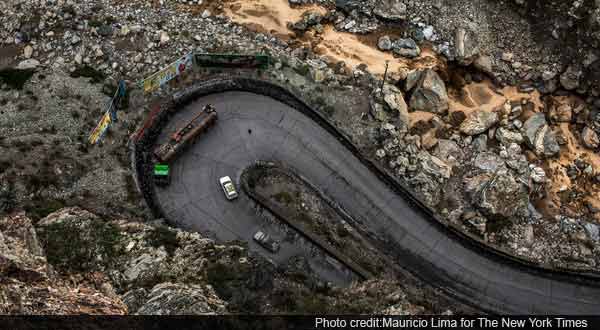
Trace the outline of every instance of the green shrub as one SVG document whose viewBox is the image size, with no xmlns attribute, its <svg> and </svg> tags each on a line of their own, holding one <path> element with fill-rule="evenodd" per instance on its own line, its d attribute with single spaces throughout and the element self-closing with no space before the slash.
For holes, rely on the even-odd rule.
<svg viewBox="0 0 600 330">
<path fill-rule="evenodd" d="M 91 78 L 91 82 L 94 83 L 99 83 L 105 80 L 105 76 L 102 72 L 97 70 L 92 67 L 86 65 L 86 66 L 79 67 L 70 74 L 71 77 L 75 78 L 84 77 Z"/>
<path fill-rule="evenodd" d="M 302 64 L 294 68 L 295 72 L 302 76 L 306 76 L 308 75 L 310 71 L 310 67 L 306 64 Z"/>
<path fill-rule="evenodd" d="M 6 69 L 0 70 L 0 81 L 6 84 L 13 89 L 21 90 L 26 82 L 32 77 L 34 73 L 33 69 L 22 70 L 9 68 L 10 69 Z"/>
<path fill-rule="evenodd" d="M 294 198 L 290 193 L 286 191 L 283 191 L 270 196 L 279 202 L 280 203 L 289 204 L 293 202 L 294 202 Z"/>
<path fill-rule="evenodd" d="M 30 202 L 25 205 L 25 209 L 26 213 L 32 220 L 37 221 L 47 216 L 52 213 L 57 211 L 65 207 L 64 201 L 60 200 L 45 200 L 37 199 Z"/>
<path fill-rule="evenodd" d="M 14 182 L 6 180 L 5 182 L 0 182 L 0 213 L 7 213 L 13 210 L 16 206 L 16 196 L 14 188 Z"/>
<path fill-rule="evenodd" d="M 334 113 L 335 112 L 335 108 L 334 107 L 329 105 L 326 105 L 322 107 L 322 109 L 324 113 L 327 117 L 331 117 Z"/>
<path fill-rule="evenodd" d="M 158 226 L 153 231 L 148 234 L 147 239 L 148 243 L 152 246 L 156 248 L 163 246 L 168 254 L 172 255 L 179 246 L 176 232 L 169 229 L 163 226 Z"/>
</svg>

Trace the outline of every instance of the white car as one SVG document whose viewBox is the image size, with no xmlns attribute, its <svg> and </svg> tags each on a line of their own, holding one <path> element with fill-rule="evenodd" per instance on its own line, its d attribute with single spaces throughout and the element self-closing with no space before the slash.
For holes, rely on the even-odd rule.
<svg viewBox="0 0 600 330">
<path fill-rule="evenodd" d="M 234 185 L 230 177 L 226 176 L 219 179 L 219 182 L 225 194 L 225 195 L 228 200 L 232 200 L 238 197 L 238 194 Z"/>
</svg>

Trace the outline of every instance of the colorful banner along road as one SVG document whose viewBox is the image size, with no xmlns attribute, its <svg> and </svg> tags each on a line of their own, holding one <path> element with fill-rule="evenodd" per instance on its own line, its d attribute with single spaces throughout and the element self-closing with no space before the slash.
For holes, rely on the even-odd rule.
<svg viewBox="0 0 600 330">
<path fill-rule="evenodd" d="M 98 124 L 94 129 L 90 135 L 88 140 L 90 144 L 95 144 L 99 142 L 102 138 L 106 132 L 111 123 L 117 121 L 117 103 L 125 96 L 126 90 L 125 82 L 122 79 L 119 83 L 117 90 L 113 98 L 109 102 L 107 106 L 105 113 Z"/>
<path fill-rule="evenodd" d="M 192 66 L 193 62 L 193 54 L 189 53 L 156 73 L 145 79 L 142 82 L 144 93 L 150 93 L 158 89 L 169 81 L 178 76 L 185 71 L 189 70 Z"/>
<path fill-rule="evenodd" d="M 89 143 L 91 144 L 95 144 L 103 137 L 111 122 L 112 122 L 111 113 L 110 111 L 106 111 L 99 123 L 96 127 L 92 132 L 89 138 Z"/>
</svg>

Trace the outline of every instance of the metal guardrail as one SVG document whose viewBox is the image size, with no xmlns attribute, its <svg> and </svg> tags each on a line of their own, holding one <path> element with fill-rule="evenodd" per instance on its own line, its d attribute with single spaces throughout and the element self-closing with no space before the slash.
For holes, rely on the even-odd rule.
<svg viewBox="0 0 600 330">
<path fill-rule="evenodd" d="M 197 53 L 193 55 L 194 59 L 194 65 L 198 67 L 238 68 L 251 68 L 266 69 L 270 63 L 270 56 L 262 54 L 251 55 L 229 54 L 217 54 Z"/>
</svg>

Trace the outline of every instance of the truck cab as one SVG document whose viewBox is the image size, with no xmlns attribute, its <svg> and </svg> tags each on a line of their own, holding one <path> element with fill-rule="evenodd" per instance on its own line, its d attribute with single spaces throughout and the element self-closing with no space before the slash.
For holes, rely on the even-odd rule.
<svg viewBox="0 0 600 330">
<path fill-rule="evenodd" d="M 157 186 L 167 186 L 170 184 L 171 178 L 170 173 L 170 169 L 169 165 L 163 164 L 155 164 L 153 173 L 154 181 Z"/>
</svg>

